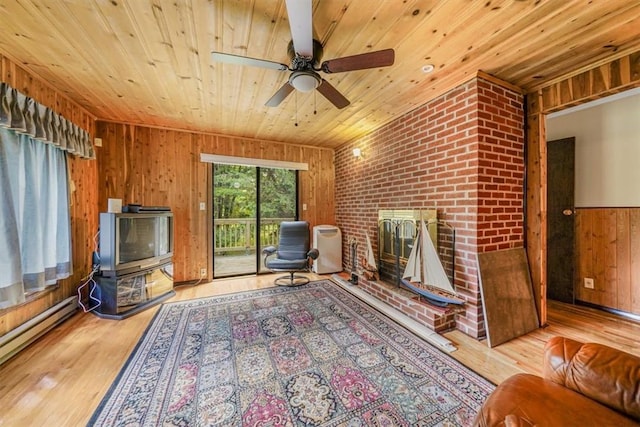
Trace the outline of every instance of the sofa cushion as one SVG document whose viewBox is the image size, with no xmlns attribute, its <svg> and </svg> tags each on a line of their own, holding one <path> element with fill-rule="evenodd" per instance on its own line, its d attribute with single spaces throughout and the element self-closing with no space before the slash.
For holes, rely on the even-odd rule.
<svg viewBox="0 0 640 427">
<path fill-rule="evenodd" d="M 561 385 L 546 380 L 535 375 L 525 374 L 516 374 L 503 381 L 491 394 L 476 417 L 475 426 L 507 426 L 507 419 L 519 419 L 520 425 L 545 426 L 577 426 L 581 427 L 590 426 L 612 426 L 621 427 L 638 425 L 635 421 Z"/>
<path fill-rule="evenodd" d="M 599 344 L 591 343 L 582 343 L 563 337 L 554 337 L 548 341 L 545 347 L 543 374 L 545 378 L 588 397 L 627 415 L 640 422 L 640 358 L 624 352 Z"/>
<path fill-rule="evenodd" d="M 578 426 L 582 427 L 591 426 L 638 426 L 636 422 L 580 394 L 562 386 L 534 375 L 526 374 L 516 374 L 503 382 L 498 386 L 483 405 L 475 420 L 475 426 L 505 426 L 509 425 L 556 426 Z"/>
</svg>

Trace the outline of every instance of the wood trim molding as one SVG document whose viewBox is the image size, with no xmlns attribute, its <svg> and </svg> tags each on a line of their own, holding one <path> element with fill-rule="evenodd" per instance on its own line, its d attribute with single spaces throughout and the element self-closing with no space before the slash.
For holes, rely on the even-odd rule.
<svg viewBox="0 0 640 427">
<path fill-rule="evenodd" d="M 530 94 L 537 94 L 529 105 L 529 114 L 549 113 L 558 111 L 640 86 L 640 50 L 569 77 L 547 86 L 542 87 Z"/>
<path fill-rule="evenodd" d="M 483 71 L 479 70 L 478 69 L 476 77 L 493 83 L 508 89 L 520 94 L 524 94 L 524 90 L 522 88 L 500 79 Z"/>
</svg>

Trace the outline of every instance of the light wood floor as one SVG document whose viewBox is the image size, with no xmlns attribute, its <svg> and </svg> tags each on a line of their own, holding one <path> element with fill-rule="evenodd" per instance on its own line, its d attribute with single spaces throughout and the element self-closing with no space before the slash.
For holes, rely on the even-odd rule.
<svg viewBox="0 0 640 427">
<path fill-rule="evenodd" d="M 0 426 L 78 426 L 85 425 L 143 333 L 157 308 L 152 308 L 122 321 L 101 319 L 91 314 L 78 313 L 0 367 Z M 484 341 L 477 341 L 456 330 L 445 334 L 459 349 L 450 354 L 496 384 L 516 372 L 541 373 L 542 350 L 545 342 L 554 335 L 562 335 L 583 341 L 598 342 L 622 349 L 640 356 L 640 324 L 595 310 L 550 302 L 548 326 L 489 350 Z M 260 288 L 270 287 L 274 276 L 267 276 L 221 280 L 195 286 L 178 287 L 174 300 L 182 300 Z M 312 278 L 321 278 L 312 274 Z"/>
</svg>

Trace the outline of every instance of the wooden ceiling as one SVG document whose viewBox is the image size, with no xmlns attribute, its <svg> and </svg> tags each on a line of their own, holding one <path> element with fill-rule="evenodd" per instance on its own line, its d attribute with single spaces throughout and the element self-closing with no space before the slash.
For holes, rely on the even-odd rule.
<svg viewBox="0 0 640 427">
<path fill-rule="evenodd" d="M 0 0 L 0 52 L 29 69 L 102 120 L 161 126 L 328 147 L 335 147 L 373 130 L 470 79 L 479 69 L 528 91 L 581 68 L 640 49 L 640 2 L 623 0 L 313 0 L 313 31 L 324 47 L 324 60 L 393 47 L 397 55 L 392 67 L 322 75 L 352 103 L 340 111 L 318 93 L 293 93 L 276 109 L 263 105 L 288 78 L 289 72 L 212 62 L 210 52 L 217 51 L 289 64 L 286 47 L 291 37 L 284 0 Z M 421 68 L 431 63 L 436 69 L 425 75 Z"/>
</svg>

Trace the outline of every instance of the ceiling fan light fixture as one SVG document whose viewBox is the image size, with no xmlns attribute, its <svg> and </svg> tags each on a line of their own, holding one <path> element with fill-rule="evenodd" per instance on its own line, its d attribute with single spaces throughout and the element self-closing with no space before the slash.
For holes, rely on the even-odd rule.
<svg viewBox="0 0 640 427">
<path fill-rule="evenodd" d="M 319 86 L 321 82 L 321 78 L 317 74 L 310 72 L 295 72 L 290 76 L 289 83 L 297 90 L 303 92 L 307 92 L 311 91 L 315 89 Z"/>
</svg>

